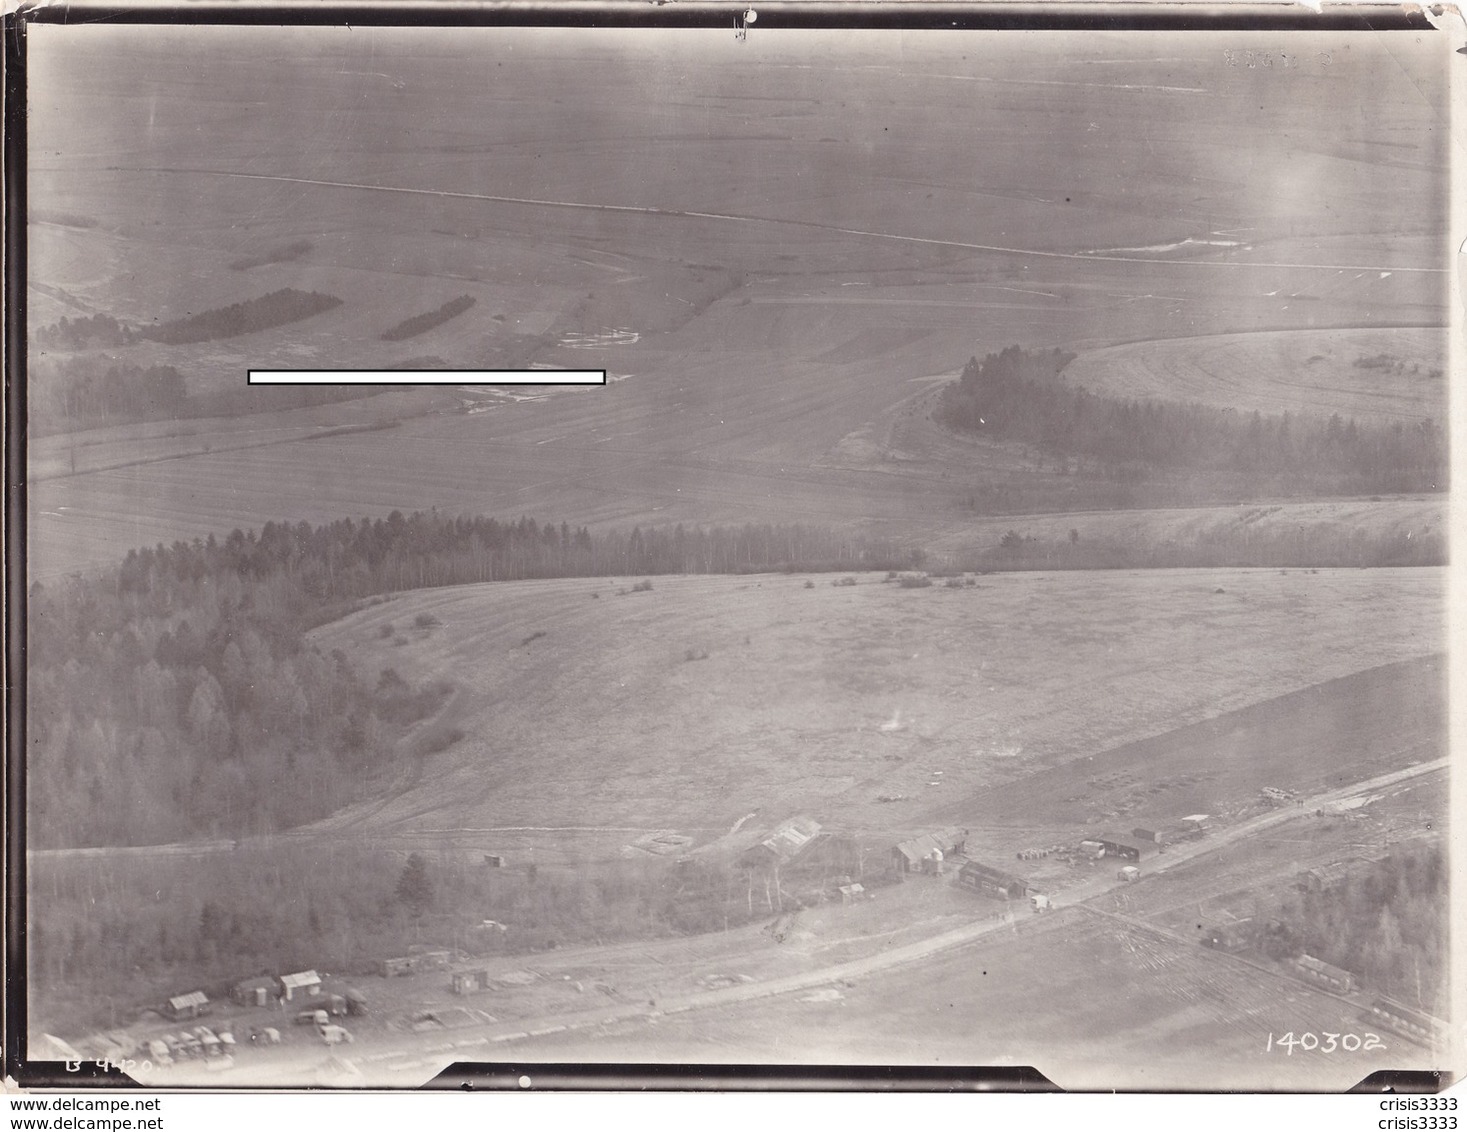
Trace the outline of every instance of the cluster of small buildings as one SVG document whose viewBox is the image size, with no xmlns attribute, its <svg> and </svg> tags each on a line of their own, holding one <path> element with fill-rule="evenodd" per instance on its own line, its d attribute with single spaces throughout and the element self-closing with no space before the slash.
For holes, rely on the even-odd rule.
<svg viewBox="0 0 1467 1132">
<path fill-rule="evenodd" d="M 237 1005 L 247 1007 L 277 1006 L 283 1010 L 287 1004 L 307 1003 L 325 1010 L 334 1015 L 366 1013 L 366 998 L 355 988 L 344 986 L 335 991 L 325 986 L 321 977 L 314 969 L 277 976 L 257 976 L 239 981 L 230 988 L 230 1000 Z M 174 1020 L 194 1019 L 209 1014 L 213 1006 L 202 989 L 169 998 L 165 1012 Z"/>
</svg>

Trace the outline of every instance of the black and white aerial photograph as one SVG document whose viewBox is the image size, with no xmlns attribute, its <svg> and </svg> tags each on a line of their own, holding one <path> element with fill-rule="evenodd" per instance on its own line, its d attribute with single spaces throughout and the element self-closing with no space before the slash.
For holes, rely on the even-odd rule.
<svg viewBox="0 0 1467 1132">
<path fill-rule="evenodd" d="M 1449 36 L 1431 29 L 815 27 L 732 6 L 716 26 L 373 26 L 39 21 L 25 27 L 24 509 L 9 567 L 22 573 L 23 690 L 10 749 L 23 763 L 25 1040 L 32 1062 L 99 1061 L 155 1088 L 416 1088 L 453 1063 L 1033 1070 L 1061 1089 L 1338 1091 L 1377 1071 L 1453 1068 L 1449 794 L 1449 376 L 1454 329 Z M 340 384 L 250 385 L 249 370 L 342 370 Z M 433 383 L 353 384 L 352 371 L 432 371 Z M 604 385 L 557 383 L 570 370 L 605 370 Z"/>
</svg>

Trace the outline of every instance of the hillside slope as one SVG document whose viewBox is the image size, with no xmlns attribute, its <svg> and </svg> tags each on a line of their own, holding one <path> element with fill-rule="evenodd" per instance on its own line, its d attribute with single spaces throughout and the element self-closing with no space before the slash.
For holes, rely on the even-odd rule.
<svg viewBox="0 0 1467 1132">
<path fill-rule="evenodd" d="M 657 578 L 650 592 L 592 579 L 493 584 L 406 594 L 317 631 L 322 647 L 341 648 L 368 673 L 391 666 L 410 679 L 445 677 L 460 687 L 443 725 L 465 732 L 456 746 L 403 768 L 403 781 L 389 799 L 337 815 L 324 828 L 361 831 L 574 829 L 556 840 L 589 851 L 611 851 L 647 830 L 676 828 L 706 844 L 752 812 L 762 827 L 802 810 L 855 829 L 905 829 L 1001 783 L 1367 668 L 1438 652 L 1443 646 L 1443 575 L 1437 570 L 1297 572 L 1218 570 L 983 576 L 973 587 L 906 589 L 865 574 L 854 587 L 791 576 Z M 440 623 L 428 630 L 411 627 L 421 614 Z"/>
</svg>

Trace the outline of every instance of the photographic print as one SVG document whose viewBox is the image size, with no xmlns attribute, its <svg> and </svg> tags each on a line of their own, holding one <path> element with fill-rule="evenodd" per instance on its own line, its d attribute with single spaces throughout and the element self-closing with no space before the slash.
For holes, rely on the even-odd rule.
<svg viewBox="0 0 1467 1132">
<path fill-rule="evenodd" d="M 29 22 L 25 30 L 25 487 L 23 720 L 27 1043 L 33 1062 L 100 1061 L 155 1087 L 416 1087 L 452 1063 L 947 1069 L 1032 1067 L 1063 1089 L 1340 1089 L 1377 1070 L 1450 1069 L 1447 665 L 1450 41 L 1428 28 L 1034 30 L 780 25 L 779 13 L 732 9 L 717 27 L 227 25 Z M 250 385 L 248 371 L 311 371 L 310 383 Z"/>
</svg>

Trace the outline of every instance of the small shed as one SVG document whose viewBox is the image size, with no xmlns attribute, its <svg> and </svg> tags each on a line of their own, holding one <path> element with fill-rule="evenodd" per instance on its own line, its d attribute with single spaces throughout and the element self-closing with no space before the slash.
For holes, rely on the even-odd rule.
<svg viewBox="0 0 1467 1132">
<path fill-rule="evenodd" d="M 1098 859 L 1106 854 L 1103 844 L 1099 841 L 1090 839 L 1080 841 L 1078 848 L 1079 852 L 1084 856 L 1093 859 Z"/>
<path fill-rule="evenodd" d="M 484 865 L 491 868 L 502 868 L 506 867 L 506 859 L 503 855 L 497 854 L 484 854 Z"/>
<path fill-rule="evenodd" d="M 1201 833 L 1205 831 L 1210 818 L 1209 814 L 1194 814 L 1183 817 L 1179 823 L 1181 829 L 1187 833 Z"/>
<path fill-rule="evenodd" d="M 172 997 L 168 1002 L 168 1013 L 171 1018 L 178 1019 L 187 1019 L 203 1016 L 209 1012 L 210 1007 L 208 997 L 201 991 L 196 991 Z"/>
<path fill-rule="evenodd" d="M 837 891 L 843 904 L 850 904 L 861 898 L 865 891 L 864 886 L 859 883 L 849 883 L 837 887 Z"/>
<path fill-rule="evenodd" d="M 406 976 L 412 974 L 416 968 L 416 961 L 414 957 L 395 957 L 380 959 L 377 965 L 378 973 L 384 977 L 391 977 Z"/>
<path fill-rule="evenodd" d="M 1338 993 L 1347 993 L 1355 987 L 1354 977 L 1352 973 L 1308 955 L 1301 955 L 1295 962 L 1296 970 L 1305 980 Z"/>
<path fill-rule="evenodd" d="M 1119 870 L 1117 876 L 1119 880 L 1128 883 L 1132 883 L 1138 881 L 1141 875 L 1139 868 L 1133 865 L 1123 867 Z"/>
<path fill-rule="evenodd" d="M 321 988 L 321 978 L 314 969 L 280 976 L 281 1000 L 287 1002 L 298 1001 L 303 998 L 308 998 L 319 993 Z"/>
<path fill-rule="evenodd" d="M 1130 832 L 1134 841 L 1159 845 L 1163 844 L 1165 840 L 1165 835 L 1163 831 L 1144 827 L 1136 827 Z"/>
<path fill-rule="evenodd" d="M 958 883 L 981 893 L 1003 899 L 1023 899 L 1029 892 L 1028 882 L 1014 875 L 978 862 L 969 861 L 962 866 L 958 874 Z"/>
<path fill-rule="evenodd" d="M 238 982 L 231 988 L 230 995 L 232 1002 L 242 1006 L 267 1006 L 279 993 L 279 985 L 275 979 L 268 976 L 259 976 Z"/>
<path fill-rule="evenodd" d="M 421 953 L 418 957 L 417 970 L 447 970 L 452 960 L 452 952 L 445 950 L 434 950 Z"/>
</svg>

